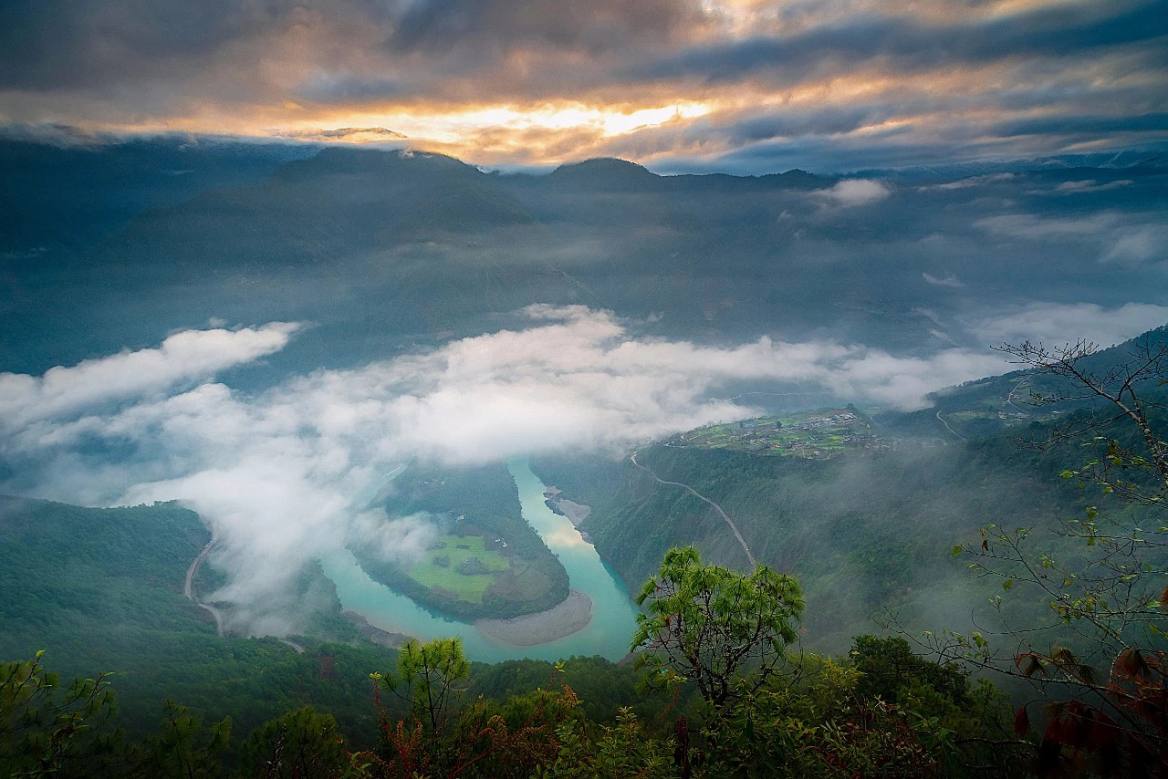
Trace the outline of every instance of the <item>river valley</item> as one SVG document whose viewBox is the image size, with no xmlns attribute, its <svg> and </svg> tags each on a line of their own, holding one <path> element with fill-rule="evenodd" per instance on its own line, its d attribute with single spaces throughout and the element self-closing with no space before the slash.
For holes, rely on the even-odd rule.
<svg viewBox="0 0 1168 779">
<path fill-rule="evenodd" d="M 567 572 L 573 595 L 562 606 L 512 621 L 491 620 L 480 629 L 474 623 L 458 621 L 429 611 L 404 595 L 371 579 L 348 551 L 322 561 L 326 573 L 335 584 L 343 609 L 357 613 L 376 628 L 425 640 L 441 637 L 460 637 L 469 658 L 489 662 L 518 658 L 553 660 L 574 655 L 599 655 L 615 661 L 627 655 L 635 621 L 635 608 L 621 579 L 608 567 L 568 517 L 556 514 L 545 503 L 546 486 L 523 459 L 508 463 L 508 469 L 515 483 L 523 516 L 561 562 Z M 562 634 L 557 638 L 538 643 L 541 632 Z M 503 640 L 510 632 L 512 641 Z"/>
</svg>

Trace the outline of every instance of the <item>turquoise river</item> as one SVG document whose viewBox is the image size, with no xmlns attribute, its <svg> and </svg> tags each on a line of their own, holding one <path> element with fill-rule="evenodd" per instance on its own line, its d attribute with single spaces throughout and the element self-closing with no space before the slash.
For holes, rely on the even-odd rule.
<svg viewBox="0 0 1168 779">
<path fill-rule="evenodd" d="M 424 640 L 441 637 L 460 637 L 470 659 L 490 662 L 518 658 L 553 660 L 574 655 L 599 655 L 616 661 L 627 654 L 635 620 L 635 608 L 623 583 L 567 518 L 552 512 L 544 502 L 545 486 L 523 459 L 507 463 L 517 489 L 523 517 L 537 532 L 566 569 L 572 589 L 585 593 L 592 599 L 592 619 L 588 625 L 575 633 L 547 643 L 525 647 L 511 646 L 487 638 L 471 624 L 444 617 L 424 608 L 405 596 L 371 579 L 348 552 L 323 561 L 326 573 L 335 584 L 343 608 L 359 613 L 372 625 L 383 630 L 410 635 Z"/>
</svg>

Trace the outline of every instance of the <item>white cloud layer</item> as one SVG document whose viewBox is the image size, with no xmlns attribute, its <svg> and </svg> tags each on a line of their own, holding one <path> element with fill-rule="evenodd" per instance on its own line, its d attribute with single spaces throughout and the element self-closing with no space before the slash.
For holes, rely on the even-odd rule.
<svg viewBox="0 0 1168 779">
<path fill-rule="evenodd" d="M 849 179 L 840 181 L 831 188 L 817 191 L 815 194 L 844 207 L 864 205 L 882 200 L 888 197 L 891 193 L 887 186 L 878 181 L 865 179 Z"/>
<path fill-rule="evenodd" d="M 976 335 L 988 343 L 1017 343 L 1024 340 L 1041 341 L 1050 344 L 1062 344 L 1084 339 L 1105 347 L 1117 344 L 1155 328 L 1168 324 L 1168 306 L 1151 304 L 1131 303 L 1112 308 L 1090 303 L 1067 304 L 1046 302 L 1037 302 L 1002 315 L 979 322 L 973 328 Z"/>
<path fill-rule="evenodd" d="M 39 419 L 59 417 L 84 408 L 164 390 L 189 381 L 205 378 L 223 370 L 281 350 L 298 328 L 296 324 L 277 322 L 260 327 L 234 330 L 218 329 L 179 332 L 165 339 L 158 348 L 143 349 L 85 361 L 70 367 L 54 367 L 38 378 L 24 374 L 0 373 L 0 429 L 11 428 Z"/>
<path fill-rule="evenodd" d="M 269 352 L 286 342 L 295 325 L 274 324 L 252 330 L 187 332 L 171 336 L 159 349 L 127 353 L 15 380 L 7 398 L 22 413 L 8 418 L 0 442 L 0 458 L 14 465 L 23 491 L 83 503 L 131 503 L 179 499 L 200 513 L 219 538 L 217 564 L 229 573 L 228 584 L 212 597 L 233 604 L 239 630 L 278 634 L 296 629 L 286 616 L 297 611 L 288 593 L 305 563 L 351 542 L 382 550 L 386 556 L 407 557 L 424 549 L 434 531 L 424 517 L 389 518 L 375 503 L 393 469 L 416 458 L 456 467 L 558 450 L 614 450 L 710 422 L 751 416 L 758 412 L 723 399 L 735 382 L 798 383 L 843 398 L 907 409 L 923 407 L 928 391 L 998 371 L 1004 364 L 998 356 L 953 347 L 927 358 L 898 356 L 861 346 L 827 342 L 791 343 L 764 338 L 736 346 L 718 347 L 636 337 L 610 313 L 579 307 L 532 306 L 524 311 L 531 326 L 457 340 L 431 352 L 408 355 L 347 371 L 321 371 L 289 380 L 257 396 L 243 395 L 220 383 L 206 383 L 172 394 L 159 390 Z M 92 455 L 94 441 L 116 443 L 117 455 Z M 26 412 L 39 398 L 52 400 L 35 415 Z M 134 379 L 126 378 L 126 365 L 139 366 Z"/>
<path fill-rule="evenodd" d="M 966 285 L 954 274 L 947 274 L 943 276 L 937 276 L 926 272 L 922 272 L 922 277 L 926 283 L 935 286 L 956 289 L 962 288 Z"/>
<path fill-rule="evenodd" d="M 1003 214 L 978 220 L 975 225 L 988 233 L 1035 241 L 1093 242 L 1099 246 L 1101 262 L 1127 266 L 1137 266 L 1148 263 L 1162 262 L 1168 258 L 1168 228 L 1160 215 L 1134 215 L 1113 211 L 1102 211 L 1072 218 L 1060 217 L 1042 217 L 1026 213 Z"/>
</svg>

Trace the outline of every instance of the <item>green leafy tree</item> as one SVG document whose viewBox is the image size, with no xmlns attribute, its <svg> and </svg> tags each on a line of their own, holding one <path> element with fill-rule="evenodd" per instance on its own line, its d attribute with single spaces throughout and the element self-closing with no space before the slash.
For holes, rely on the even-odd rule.
<svg viewBox="0 0 1168 779">
<path fill-rule="evenodd" d="M 201 719 L 185 708 L 168 700 L 158 734 L 150 738 L 134 752 L 138 753 L 133 761 L 136 774 L 147 777 L 168 776 L 185 778 L 223 776 L 223 758 L 230 744 L 231 720 L 227 718 L 206 728 Z"/>
<path fill-rule="evenodd" d="M 122 752 L 121 736 L 110 726 L 116 702 L 107 673 L 92 679 L 79 679 L 61 689 L 58 677 L 43 668 L 41 650 L 31 660 L 0 663 L 0 775 L 17 777 L 70 776 L 88 775 L 120 760 Z"/>
<path fill-rule="evenodd" d="M 673 741 L 649 737 L 630 708 L 621 708 L 614 726 L 600 726 L 598 733 L 589 734 L 586 723 L 578 720 L 559 728 L 560 750 L 554 761 L 545 769 L 532 775 L 546 779 L 624 779 L 631 776 L 640 779 L 668 779 L 679 775 L 675 766 Z"/>
<path fill-rule="evenodd" d="M 333 716 L 306 706 L 267 722 L 251 734 L 243 746 L 243 765 L 248 776 L 285 779 L 315 777 L 325 778 L 342 775 L 348 764 L 344 738 Z"/>
<path fill-rule="evenodd" d="M 812 655 L 803 656 L 798 676 L 787 679 L 774 678 L 758 690 L 744 692 L 702 728 L 700 745 L 694 751 L 695 776 L 777 777 L 794 779 L 804 777 L 932 777 L 940 775 L 938 758 L 925 742 L 927 734 L 912 712 L 897 705 L 860 696 L 857 690 L 862 673 L 848 664 Z"/>
<path fill-rule="evenodd" d="M 470 672 L 470 665 L 464 654 L 461 639 L 449 638 L 422 643 L 416 640 L 409 641 L 399 651 L 396 673 L 372 675 L 373 680 L 408 704 L 415 719 L 432 735 L 440 735 L 445 732 L 449 720 L 466 690 Z"/>
<path fill-rule="evenodd" d="M 902 690 L 911 685 L 924 684 L 954 702 L 961 703 L 967 700 L 968 674 L 957 663 L 939 663 L 914 654 L 908 641 L 899 636 L 882 637 L 870 635 L 863 635 L 855 638 L 848 656 L 855 668 L 861 673 L 856 691 L 861 697 L 878 698 L 890 703 L 898 703 L 902 695 Z"/>
<path fill-rule="evenodd" d="M 745 690 L 759 689 L 784 662 L 786 646 L 797 639 L 795 625 L 805 605 L 798 582 L 761 564 L 747 576 L 716 565 L 702 565 L 698 551 L 692 547 L 670 549 L 665 555 L 658 574 L 646 582 L 636 601 L 646 609 L 637 616 L 637 626 L 631 645 L 640 667 L 647 670 L 650 683 L 686 680 L 695 684 L 703 699 L 717 710 L 743 689 L 735 682 L 747 672 L 752 677 Z"/>
</svg>

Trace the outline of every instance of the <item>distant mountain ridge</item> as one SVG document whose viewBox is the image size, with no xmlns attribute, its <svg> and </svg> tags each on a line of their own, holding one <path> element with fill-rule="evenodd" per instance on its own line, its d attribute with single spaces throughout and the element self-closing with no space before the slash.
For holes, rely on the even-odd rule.
<svg viewBox="0 0 1168 779">
<path fill-rule="evenodd" d="M 24 373 L 156 341 L 161 332 L 203 326 L 211 317 L 235 323 L 293 319 L 317 324 L 269 364 L 303 370 L 383 358 L 399 349 L 498 328 L 500 317 L 534 303 L 586 305 L 649 322 L 649 335 L 725 344 L 768 336 L 789 341 L 834 340 L 919 356 L 954 346 L 981 348 L 968 312 L 1007 309 L 1029 300 L 1148 302 L 1167 266 L 1148 263 L 1145 236 L 1158 236 L 1155 215 L 1165 208 L 1168 174 L 1155 167 L 1010 169 L 1010 175 L 947 179 L 932 170 L 883 180 L 858 201 L 836 186 L 842 179 L 799 170 L 755 176 L 712 174 L 660 175 L 629 161 L 602 158 L 565 165 L 549 173 L 490 173 L 445 155 L 350 146 L 263 146 L 174 139 L 85 148 L 1 143 L 0 228 L 0 332 L 0 365 Z M 1063 240 L 1072 224 L 1098 225 L 1099 235 Z M 1134 255 L 1120 263 L 1099 261 L 1117 245 Z M 1029 235 L 1054 228 L 1051 237 L 1037 244 Z"/>
</svg>

